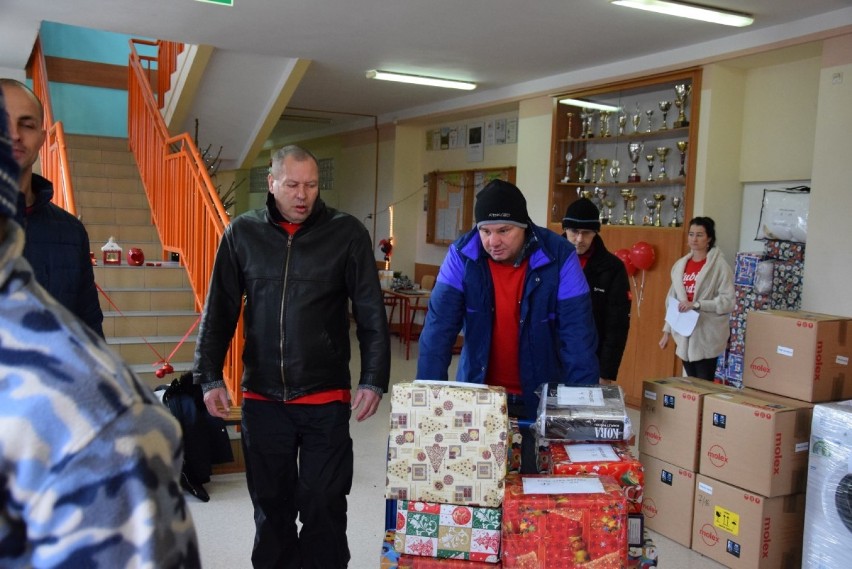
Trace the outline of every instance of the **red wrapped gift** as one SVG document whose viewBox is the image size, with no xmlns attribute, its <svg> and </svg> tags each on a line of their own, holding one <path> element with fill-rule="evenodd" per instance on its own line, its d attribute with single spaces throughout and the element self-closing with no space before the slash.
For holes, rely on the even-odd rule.
<svg viewBox="0 0 852 569">
<path fill-rule="evenodd" d="M 518 475 L 512 474 L 507 477 L 503 508 L 502 559 L 504 569 L 620 569 L 627 565 L 627 503 L 621 488 L 611 476 L 594 476 L 584 475 L 566 476 Z"/>
<path fill-rule="evenodd" d="M 640 461 L 633 456 L 628 446 L 624 443 L 570 444 L 552 442 L 547 449 L 551 456 L 549 462 L 549 474 L 558 475 L 574 475 L 583 474 L 612 476 L 621 487 L 627 500 L 628 513 L 642 513 L 642 504 L 644 481 L 644 470 Z"/>
<path fill-rule="evenodd" d="M 397 567 L 397 569 L 500 569 L 501 565 L 499 562 L 495 564 L 483 562 L 455 559 L 424 557 L 404 554 L 400 556 Z"/>
</svg>

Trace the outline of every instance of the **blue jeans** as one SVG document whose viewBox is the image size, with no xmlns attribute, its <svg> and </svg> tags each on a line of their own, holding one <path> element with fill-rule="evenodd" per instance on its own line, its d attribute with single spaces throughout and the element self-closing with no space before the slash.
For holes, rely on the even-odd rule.
<svg viewBox="0 0 852 569">
<path fill-rule="evenodd" d="M 353 447 L 349 432 L 350 406 L 341 402 L 316 405 L 273 402 L 246 399 L 243 404 L 242 425 L 242 443 L 246 464 L 247 485 L 254 509 L 256 532 L 252 555 L 254 569 L 343 569 L 347 567 L 350 557 L 346 535 L 347 517 L 347 499 L 353 479 Z M 297 515 L 302 526 L 299 532 L 296 523 Z"/>
</svg>

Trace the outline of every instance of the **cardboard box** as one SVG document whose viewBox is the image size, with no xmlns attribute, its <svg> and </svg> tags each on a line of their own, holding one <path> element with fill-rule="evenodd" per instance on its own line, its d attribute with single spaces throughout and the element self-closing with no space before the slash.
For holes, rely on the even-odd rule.
<svg viewBox="0 0 852 569">
<path fill-rule="evenodd" d="M 553 441 L 547 448 L 545 452 L 551 456 L 547 461 L 549 467 L 546 473 L 552 475 L 611 475 L 620 486 L 627 500 L 628 513 L 642 514 L 644 473 L 642 465 L 631 452 L 629 447 L 624 443 L 566 443 Z"/>
<path fill-rule="evenodd" d="M 395 383 L 392 390 L 386 488 L 386 498 L 487 507 L 500 507 L 503 497 L 503 485 L 506 474 L 508 420 L 505 390 L 501 388 L 453 382 L 436 382 Z"/>
<path fill-rule="evenodd" d="M 768 310 L 749 312 L 747 320 L 743 381 L 745 386 L 809 402 L 821 402 L 852 398 L 852 378 L 849 371 L 849 358 L 852 353 L 849 335 L 850 318 L 799 311 L 786 311 Z"/>
<path fill-rule="evenodd" d="M 640 458 L 645 470 L 645 488 L 642 506 L 646 527 L 679 543 L 688 548 L 691 547 L 693 514 L 696 473 L 692 471 L 641 453 Z"/>
<path fill-rule="evenodd" d="M 750 389 L 728 393 L 709 394 L 704 399 L 699 472 L 719 480 L 767 497 L 805 492 L 810 429 L 813 404 Z"/>
<path fill-rule="evenodd" d="M 801 566 L 805 494 L 797 494 L 768 498 L 699 474 L 697 478 L 694 507 L 692 549 L 733 569 L 774 569 Z"/>
<path fill-rule="evenodd" d="M 663 379 L 647 380 L 643 382 L 643 396 L 640 414 L 640 433 L 638 445 L 639 452 L 682 467 L 695 472 L 698 468 L 698 443 L 700 436 L 701 424 L 702 402 L 705 395 L 726 390 L 724 386 L 700 379 L 671 377 Z"/>
<path fill-rule="evenodd" d="M 579 569 L 585 567 L 622 567 L 627 565 L 627 540 L 628 518 L 625 499 L 620 487 L 610 476 L 581 476 L 518 475 L 512 474 L 506 478 L 506 493 L 503 506 L 502 561 L 504 569 L 548 568 Z"/>
<path fill-rule="evenodd" d="M 501 508 L 486 508 L 447 504 L 440 504 L 399 500 L 398 504 L 394 548 L 398 553 L 429 557 L 450 558 L 495 563 L 499 561 L 501 532 Z"/>
</svg>

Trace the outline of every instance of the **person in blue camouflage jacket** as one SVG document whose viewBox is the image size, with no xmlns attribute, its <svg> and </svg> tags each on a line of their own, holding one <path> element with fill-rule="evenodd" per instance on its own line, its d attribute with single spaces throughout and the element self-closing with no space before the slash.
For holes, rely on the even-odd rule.
<svg viewBox="0 0 852 569">
<path fill-rule="evenodd" d="M 155 397 L 92 330 L 65 309 L 36 282 L 30 265 L 22 256 L 25 231 L 14 221 L 17 203 L 17 166 L 12 157 L 6 126 L 7 115 L 0 92 L 0 568 L 129 568 L 184 569 L 201 567 L 194 526 L 178 482 L 183 454 L 178 423 Z"/>
</svg>

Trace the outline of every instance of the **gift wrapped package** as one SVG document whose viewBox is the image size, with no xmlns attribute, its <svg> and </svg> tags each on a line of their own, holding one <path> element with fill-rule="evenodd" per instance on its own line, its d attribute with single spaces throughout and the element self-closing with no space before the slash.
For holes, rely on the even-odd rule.
<svg viewBox="0 0 852 569">
<path fill-rule="evenodd" d="M 437 381 L 394 384 L 392 392 L 386 487 L 386 498 L 498 508 L 502 503 L 504 478 L 507 470 L 508 417 L 505 391 L 501 388 L 462 383 Z"/>
<path fill-rule="evenodd" d="M 630 420 L 625 407 L 623 392 L 619 386 L 611 385 L 568 386 L 553 383 L 541 385 L 537 427 L 539 436 L 543 439 L 583 442 L 627 441 L 633 436 Z"/>
<path fill-rule="evenodd" d="M 634 457 L 626 443 L 554 443 L 546 446 L 550 456 L 548 475 L 607 475 L 612 477 L 622 489 L 627 501 L 628 513 L 641 514 L 644 482 L 644 470 L 640 461 Z"/>
<path fill-rule="evenodd" d="M 431 558 L 408 555 L 401 555 L 395 569 L 501 569 L 501 563 L 491 564 L 491 563 L 442 558 Z"/>
<path fill-rule="evenodd" d="M 622 569 L 627 563 L 627 503 L 621 488 L 611 476 L 590 476 L 586 475 L 566 476 L 522 475 L 510 474 L 506 480 L 506 490 L 503 507 L 502 560 L 504 569 Z"/>
<path fill-rule="evenodd" d="M 429 503 L 400 500 L 398 504 L 394 547 L 400 554 L 479 561 L 496 564 L 499 560 L 501 529 L 501 510 L 497 508 L 486 508 L 458 505 Z"/>
</svg>

